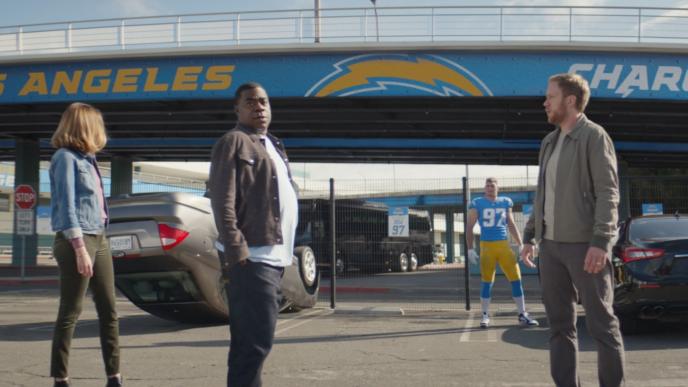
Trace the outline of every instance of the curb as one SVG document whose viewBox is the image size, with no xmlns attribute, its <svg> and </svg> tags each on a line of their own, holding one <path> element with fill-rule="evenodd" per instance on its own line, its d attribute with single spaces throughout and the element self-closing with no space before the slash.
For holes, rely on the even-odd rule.
<svg viewBox="0 0 688 387">
<path fill-rule="evenodd" d="M 357 306 L 338 306 L 333 311 L 334 314 L 355 315 L 374 315 L 397 316 L 403 316 L 406 314 L 402 308 L 394 307 L 379 307 Z"/>
<path fill-rule="evenodd" d="M 343 286 L 345 287 L 336 286 L 336 292 L 341 293 L 378 293 L 376 294 L 389 293 L 391 288 L 369 287 L 351 287 Z M 320 286 L 319 291 L 321 293 L 329 293 L 331 288 L 328 286 Z"/>
<path fill-rule="evenodd" d="M 0 278 L 0 286 L 10 286 L 33 285 L 58 285 L 60 280 L 56 277 L 27 277 L 23 279 L 19 277 L 10 277 L 8 278 Z"/>
</svg>

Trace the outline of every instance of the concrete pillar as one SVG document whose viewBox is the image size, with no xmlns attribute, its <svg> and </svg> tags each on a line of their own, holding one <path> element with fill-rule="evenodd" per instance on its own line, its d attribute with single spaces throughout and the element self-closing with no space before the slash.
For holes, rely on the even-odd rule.
<svg viewBox="0 0 688 387">
<path fill-rule="evenodd" d="M 132 194 L 133 174 L 133 162 L 130 157 L 118 156 L 114 156 L 111 161 L 111 190 L 110 195 L 114 196 L 122 194 Z"/>
<path fill-rule="evenodd" d="M 38 140 L 29 138 L 19 138 L 15 140 L 16 148 L 15 175 L 15 188 L 20 185 L 31 185 L 38 196 L 40 190 L 40 159 L 38 155 L 40 154 L 40 145 Z M 12 265 L 20 266 L 23 258 L 25 267 L 37 265 L 38 239 L 36 232 L 36 207 L 33 210 L 33 233 L 30 235 L 17 235 L 16 208 L 14 214 L 12 260 Z M 12 204 L 14 207 L 14 197 Z M 38 203 L 38 197 L 35 202 Z"/>
<path fill-rule="evenodd" d="M 446 262 L 450 263 L 454 262 L 455 257 L 454 244 L 454 213 L 452 212 L 445 213 L 446 235 L 446 239 L 445 241 L 447 249 L 446 254 Z"/>
<path fill-rule="evenodd" d="M 619 192 L 620 194 L 619 213 L 619 220 L 624 220 L 631 216 L 630 199 L 630 180 L 627 162 L 620 160 L 618 162 Z"/>
</svg>

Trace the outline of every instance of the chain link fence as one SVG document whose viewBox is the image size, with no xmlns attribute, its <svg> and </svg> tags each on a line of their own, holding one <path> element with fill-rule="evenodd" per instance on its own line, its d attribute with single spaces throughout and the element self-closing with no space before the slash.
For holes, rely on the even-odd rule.
<svg viewBox="0 0 688 387">
<path fill-rule="evenodd" d="M 463 187 L 461 179 L 400 179 L 334 180 L 335 220 L 331 222 L 330 180 L 310 180 L 301 182 L 299 201 L 299 218 L 296 246 L 309 246 L 314 252 L 321 279 L 319 302 L 324 305 L 331 303 L 333 294 L 338 304 L 385 305 L 407 309 L 438 310 L 464 309 L 468 290 L 472 302 L 478 302 L 479 270 L 477 266 L 465 267 Z M 631 216 L 642 215 L 644 204 L 662 204 L 663 213 L 688 213 L 688 176 L 645 176 L 621 178 L 622 197 L 621 210 Z M 499 194 L 512 200 L 514 221 L 521 234 L 532 208 L 536 177 L 498 178 Z M 186 192 L 201 196 L 205 193 L 205 180 L 176 178 L 135 172 L 131 189 L 133 195 L 156 192 Z M 54 264 L 49 258 L 53 237 L 50 227 L 49 198 L 49 182 L 42 172 L 36 222 L 39 264 Z M 0 256 L 3 263 L 9 263 L 13 246 L 13 183 L 0 186 Z M 484 195 L 485 177 L 471 177 L 468 181 L 471 199 Z M 106 196 L 113 190 L 108 168 L 103 168 Z M 498 298 L 500 286 L 507 283 L 498 277 L 495 289 Z M 480 230 L 476 228 L 474 246 L 478 247 Z M 534 270 L 521 267 L 524 275 L 536 274 Z M 508 287 L 504 286 L 504 298 L 509 299 Z M 516 253 L 516 242 L 511 238 L 510 242 Z"/>
</svg>

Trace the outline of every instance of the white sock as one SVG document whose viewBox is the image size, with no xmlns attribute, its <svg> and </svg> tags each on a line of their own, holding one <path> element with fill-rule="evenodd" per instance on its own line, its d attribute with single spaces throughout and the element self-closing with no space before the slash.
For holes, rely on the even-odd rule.
<svg viewBox="0 0 688 387">
<path fill-rule="evenodd" d="M 481 309 L 483 314 L 489 314 L 489 305 L 490 307 L 491 298 L 481 298 Z"/>
<path fill-rule="evenodd" d="M 524 296 L 520 296 L 522 297 L 513 297 L 513 299 L 516 304 L 518 311 L 519 309 L 519 314 L 524 314 L 526 313 L 525 304 L 525 300 Z"/>
</svg>

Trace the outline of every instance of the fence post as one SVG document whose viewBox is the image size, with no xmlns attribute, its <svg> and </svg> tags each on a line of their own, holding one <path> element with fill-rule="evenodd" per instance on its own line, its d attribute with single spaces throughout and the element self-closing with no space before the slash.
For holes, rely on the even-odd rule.
<svg viewBox="0 0 688 387">
<path fill-rule="evenodd" d="M 298 19 L 296 23 L 296 27 L 298 31 L 297 33 L 298 35 L 299 43 L 303 43 L 303 12 L 299 10 Z"/>
<path fill-rule="evenodd" d="M 367 28 L 368 21 L 367 8 L 364 9 L 363 22 L 363 41 L 366 42 L 367 42 L 368 34 L 368 26 Z"/>
<path fill-rule="evenodd" d="M 125 21 L 123 18 L 120 23 L 119 34 L 120 45 L 122 50 L 124 50 L 126 46 L 125 45 Z"/>
<path fill-rule="evenodd" d="M 468 252 L 466 251 L 467 243 L 468 217 L 468 204 L 470 200 L 470 189 L 468 180 L 467 176 L 462 178 L 463 194 L 463 220 L 464 230 L 463 238 L 464 258 L 464 274 L 465 296 L 465 308 L 467 311 L 471 311 L 470 295 L 469 276 L 470 278 L 468 259 L 467 261 Z"/>
<path fill-rule="evenodd" d="M 334 179 L 330 177 L 330 239 L 331 262 L 330 273 L 330 305 L 331 309 L 335 309 L 336 299 L 336 269 L 337 271 L 336 262 L 336 236 L 335 195 L 335 190 Z"/>
<path fill-rule="evenodd" d="M 23 27 L 19 27 L 18 30 L 16 37 L 17 52 L 18 51 L 21 55 L 23 52 Z"/>
<path fill-rule="evenodd" d="M 240 43 L 240 14 L 237 14 L 236 16 L 235 25 L 234 23 L 235 31 L 234 36 L 236 41 L 236 45 L 239 45 Z"/>
<path fill-rule="evenodd" d="M 434 42 L 435 40 L 435 7 L 431 8 L 431 41 Z"/>
<path fill-rule="evenodd" d="M 569 8 L 569 42 L 572 42 L 573 24 L 573 7 Z"/>
<path fill-rule="evenodd" d="M 72 23 L 69 23 L 68 26 L 66 33 L 66 41 L 67 51 L 70 52 L 71 52 L 72 46 L 72 30 L 73 28 Z"/>
<path fill-rule="evenodd" d="M 178 16 L 176 22 L 176 26 L 175 37 L 177 45 L 177 47 L 181 47 L 182 42 L 181 33 L 182 24 L 181 26 L 182 21 L 181 16 Z"/>
<path fill-rule="evenodd" d="M 639 44 L 642 40 L 642 8 L 639 8 L 638 11 L 638 42 Z"/>
<path fill-rule="evenodd" d="M 499 28 L 499 40 L 501 43 L 504 39 L 504 35 L 503 37 L 504 32 L 503 17 L 503 7 L 500 7 L 499 20 L 500 25 Z"/>
</svg>

